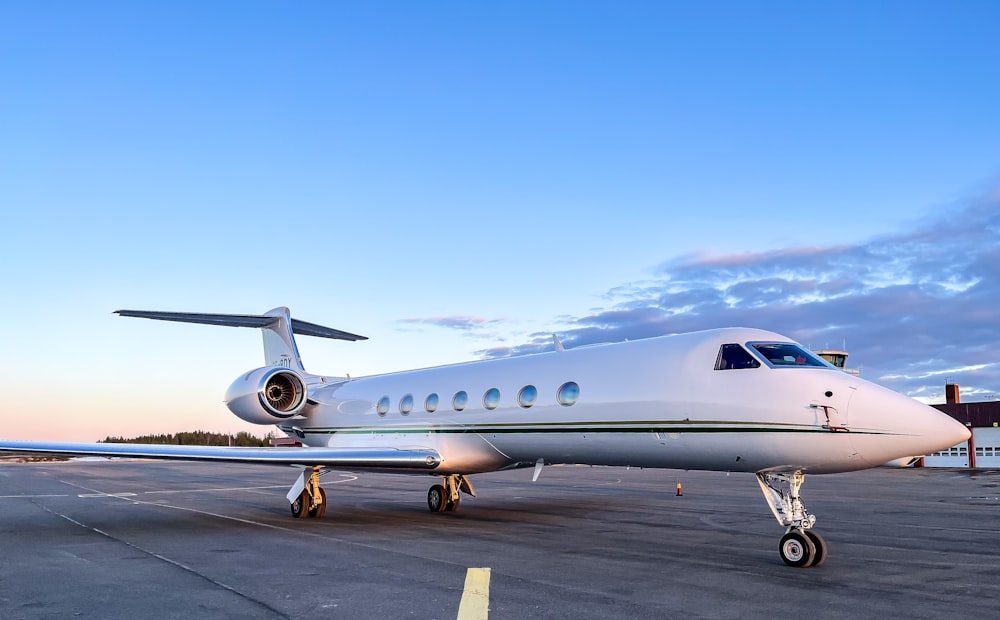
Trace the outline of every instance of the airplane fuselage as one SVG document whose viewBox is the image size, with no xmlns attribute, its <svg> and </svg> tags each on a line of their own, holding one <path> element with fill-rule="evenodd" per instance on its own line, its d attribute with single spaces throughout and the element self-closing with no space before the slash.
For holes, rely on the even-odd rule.
<svg viewBox="0 0 1000 620">
<path fill-rule="evenodd" d="M 310 403 L 298 415 L 278 427 L 310 446 L 363 447 L 367 445 L 434 448 L 443 458 L 434 474 L 477 473 L 544 462 L 756 472 L 773 471 L 828 473 L 866 469 L 900 456 L 926 453 L 930 444 L 946 447 L 959 440 L 964 429 L 923 404 L 829 366 L 772 366 L 764 360 L 755 368 L 717 369 L 721 346 L 735 343 L 753 352 L 752 343 L 792 343 L 785 337 L 761 330 L 729 328 L 517 357 L 430 368 L 309 386 Z M 572 403 L 565 398 L 567 389 L 575 394 Z"/>
</svg>

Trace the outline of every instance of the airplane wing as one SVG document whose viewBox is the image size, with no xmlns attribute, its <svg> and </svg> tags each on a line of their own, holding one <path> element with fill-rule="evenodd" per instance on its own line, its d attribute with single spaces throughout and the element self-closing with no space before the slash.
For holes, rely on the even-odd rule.
<svg viewBox="0 0 1000 620">
<path fill-rule="evenodd" d="M 0 452 L 26 452 L 36 454 L 51 454 L 71 456 L 94 456 L 229 462 L 358 468 L 434 470 L 442 461 L 441 456 L 434 450 L 419 448 L 398 449 L 394 448 L 271 447 L 232 447 L 142 444 L 40 442 L 0 440 Z"/>
</svg>

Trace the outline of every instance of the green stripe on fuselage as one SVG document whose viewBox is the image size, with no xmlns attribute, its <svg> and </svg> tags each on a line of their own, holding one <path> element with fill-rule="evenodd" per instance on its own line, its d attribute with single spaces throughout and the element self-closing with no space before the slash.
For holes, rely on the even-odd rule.
<svg viewBox="0 0 1000 620">
<path fill-rule="evenodd" d="M 593 422 L 581 423 L 562 422 L 526 424 L 518 423 L 502 424 L 434 425 L 331 427 L 298 427 L 305 434 L 323 435 L 344 434 L 426 434 L 430 433 L 449 434 L 476 433 L 486 434 L 511 433 L 538 434 L 560 433 L 655 433 L 659 432 L 672 434 L 687 433 L 810 433 L 850 432 L 856 434 L 887 434 L 876 430 L 833 431 L 819 426 L 807 425 L 787 425 L 776 423 L 761 423 L 734 421 L 719 422 L 660 421 L 656 422 Z"/>
</svg>

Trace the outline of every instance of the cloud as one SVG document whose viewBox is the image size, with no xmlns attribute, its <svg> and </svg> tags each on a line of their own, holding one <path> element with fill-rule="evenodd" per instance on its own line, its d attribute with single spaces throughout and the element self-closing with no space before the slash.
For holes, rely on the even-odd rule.
<svg viewBox="0 0 1000 620">
<path fill-rule="evenodd" d="M 397 322 L 412 325 L 430 325 L 459 331 L 468 336 L 480 338 L 494 338 L 498 335 L 486 330 L 508 322 L 508 319 L 488 319 L 483 317 L 467 315 L 452 315 L 452 316 L 418 318 L 409 318 L 399 319 Z"/>
<path fill-rule="evenodd" d="M 909 223 L 902 231 L 850 245 L 799 247 L 748 253 L 685 255 L 666 261 L 655 270 L 653 279 L 620 285 L 603 296 L 608 306 L 581 316 L 564 318 L 560 336 L 567 347 L 727 326 L 759 327 L 782 333 L 814 348 L 848 346 L 851 366 L 862 366 L 863 377 L 913 396 L 940 400 L 945 379 L 961 384 L 965 393 L 992 394 L 1000 393 L 1000 191 L 992 191 L 952 206 L 940 215 Z M 485 358 L 552 350 L 550 335 L 538 333 L 521 345 L 478 351 Z"/>
</svg>

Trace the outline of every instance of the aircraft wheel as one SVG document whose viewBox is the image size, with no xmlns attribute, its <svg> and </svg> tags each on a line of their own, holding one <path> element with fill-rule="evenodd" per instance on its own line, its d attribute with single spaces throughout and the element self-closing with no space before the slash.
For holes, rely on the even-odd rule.
<svg viewBox="0 0 1000 620">
<path fill-rule="evenodd" d="M 822 536 L 818 533 L 810 529 L 805 531 L 806 535 L 814 545 L 815 549 L 815 555 L 809 567 L 817 567 L 823 564 L 827 555 L 827 546 Z"/>
<path fill-rule="evenodd" d="M 306 491 L 302 491 L 295 501 L 291 503 L 290 508 L 292 516 L 296 518 L 302 518 L 306 516 L 308 511 L 307 508 L 310 500 Z"/>
<path fill-rule="evenodd" d="M 442 512 L 446 510 L 446 495 L 445 488 L 441 485 L 434 485 L 429 488 L 427 500 L 428 507 L 431 512 Z"/>
<path fill-rule="evenodd" d="M 788 565 L 794 567 L 805 567 L 810 565 L 816 555 L 816 548 L 811 539 L 801 531 L 797 530 L 793 530 L 784 535 L 781 539 L 779 545 L 779 552 L 784 562 Z"/>
<path fill-rule="evenodd" d="M 316 518 L 321 518 L 325 513 L 327 505 L 325 489 L 321 488 L 319 490 L 322 503 L 314 508 L 310 508 L 308 512 L 309 517 Z"/>
<path fill-rule="evenodd" d="M 445 511 L 454 512 L 458 510 L 461 501 L 460 496 L 453 501 L 447 501 L 445 507 Z"/>
</svg>

